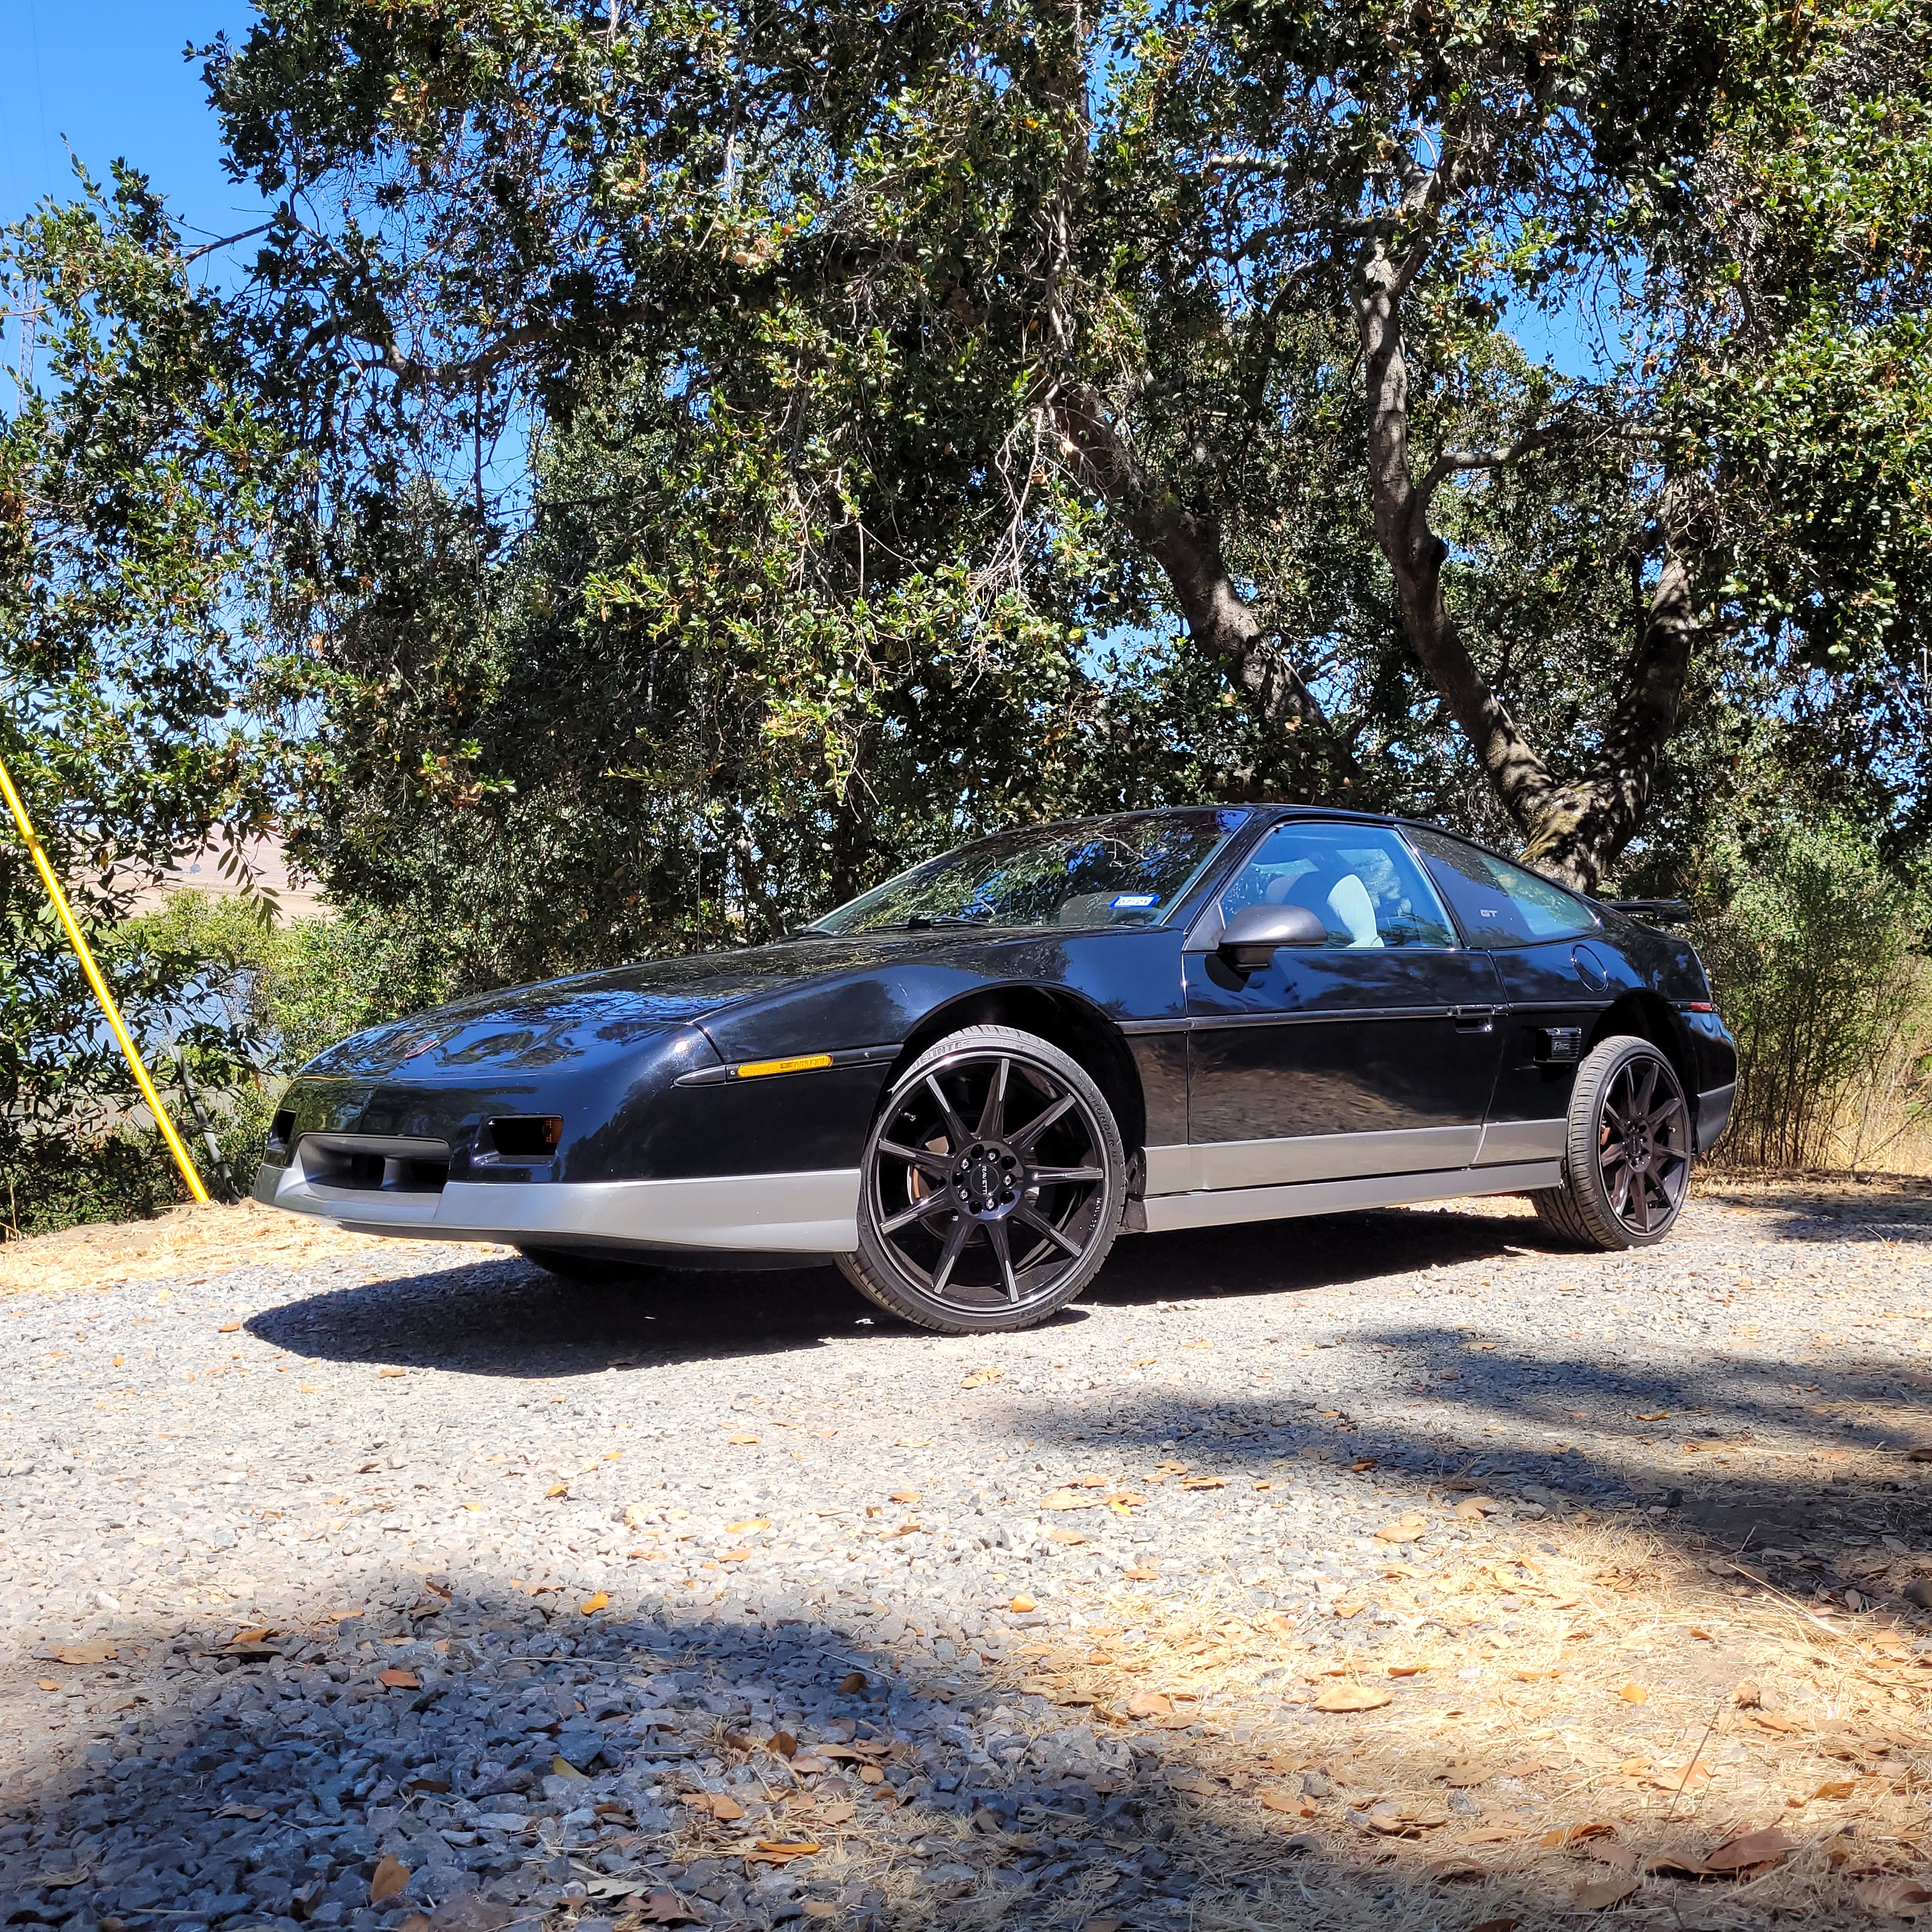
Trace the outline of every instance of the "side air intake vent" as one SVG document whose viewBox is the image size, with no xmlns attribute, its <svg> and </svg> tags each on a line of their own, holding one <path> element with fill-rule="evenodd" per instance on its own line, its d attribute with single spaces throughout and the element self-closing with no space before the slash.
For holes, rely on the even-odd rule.
<svg viewBox="0 0 1932 1932">
<path fill-rule="evenodd" d="M 508 1116 L 493 1118 L 487 1124 L 490 1141 L 496 1154 L 506 1159 L 548 1162 L 555 1154 L 561 1142 L 562 1124 L 560 1118 L 549 1116 Z"/>
</svg>

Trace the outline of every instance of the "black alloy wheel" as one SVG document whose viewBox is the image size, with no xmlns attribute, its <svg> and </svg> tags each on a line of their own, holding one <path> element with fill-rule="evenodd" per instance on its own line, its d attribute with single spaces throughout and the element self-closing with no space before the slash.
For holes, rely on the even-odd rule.
<svg viewBox="0 0 1932 1932">
<path fill-rule="evenodd" d="M 1682 1084 L 1667 1056 L 1647 1040 L 1621 1035 L 1602 1042 L 1587 1055 L 1578 1069 L 1568 1116 L 1564 1186 L 1533 1196 L 1544 1223 L 1567 1239 L 1606 1251 L 1652 1244 L 1670 1232 L 1688 1197 L 1694 1148 L 1692 1120 Z"/>
<path fill-rule="evenodd" d="M 842 1261 L 848 1275 L 871 1299 L 905 1319 L 946 1333 L 987 1332 L 1030 1327 L 1066 1304 L 1093 1280 L 1112 1245 L 1125 1203 L 1125 1165 L 1118 1127 L 1102 1096 L 1079 1064 L 1048 1041 L 1011 1028 L 976 1026 L 942 1040 L 908 1069 L 884 1106 L 868 1144 L 861 1176 L 859 1252 Z"/>
</svg>

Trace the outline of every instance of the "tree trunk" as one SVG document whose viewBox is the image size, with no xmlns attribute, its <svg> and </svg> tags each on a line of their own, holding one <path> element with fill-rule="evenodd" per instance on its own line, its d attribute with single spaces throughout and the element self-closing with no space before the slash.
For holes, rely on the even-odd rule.
<svg viewBox="0 0 1932 1932">
<path fill-rule="evenodd" d="M 1222 554 L 1220 524 L 1212 517 L 1185 509 L 1171 492 L 1154 488 L 1142 475 L 1096 398 L 1089 392 L 1070 387 L 1056 391 L 1046 411 L 1066 454 L 1085 482 L 1118 514 L 1140 549 L 1162 569 L 1193 641 L 1218 660 L 1258 722 L 1289 744 L 1282 763 L 1288 790 L 1304 801 L 1333 800 L 1361 794 L 1361 770 L 1313 695 L 1232 579 Z"/>
<path fill-rule="evenodd" d="M 1642 823 L 1663 747 L 1676 726 L 1696 626 L 1690 574 L 1682 557 L 1668 552 L 1624 686 L 1616 698 L 1597 753 L 1577 779 L 1559 782 L 1481 674 L 1462 640 L 1443 595 L 1442 572 L 1448 549 L 1428 520 L 1434 489 L 1459 468 L 1485 467 L 1513 460 L 1513 452 L 1439 460 L 1418 482 L 1410 454 L 1408 376 L 1400 320 L 1400 300 L 1420 264 L 1418 251 L 1398 265 L 1379 238 L 1366 244 L 1358 260 L 1354 303 L 1364 362 L 1370 486 L 1376 536 L 1392 572 L 1408 643 L 1472 746 L 1495 794 L 1526 836 L 1525 860 L 1562 882 L 1592 892 Z"/>
</svg>

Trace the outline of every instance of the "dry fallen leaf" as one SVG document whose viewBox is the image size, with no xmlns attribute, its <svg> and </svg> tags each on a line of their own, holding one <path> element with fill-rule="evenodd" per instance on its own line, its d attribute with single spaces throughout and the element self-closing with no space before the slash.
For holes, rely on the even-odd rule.
<svg viewBox="0 0 1932 1932">
<path fill-rule="evenodd" d="M 1932 1887 L 1919 1880 L 1904 1877 L 1876 1877 L 1858 1882 L 1853 1888 L 1862 1904 L 1874 1914 L 1888 1916 L 1916 1916 L 1918 1908 L 1932 1903 Z"/>
<path fill-rule="evenodd" d="M 781 1866 L 798 1858 L 814 1855 L 823 1848 L 816 1840 L 770 1840 L 760 1839 L 757 1844 L 756 1849 L 746 1856 L 746 1864 L 766 1864 Z"/>
<path fill-rule="evenodd" d="M 586 1616 L 593 1615 L 607 1607 L 610 1600 L 608 1593 L 601 1590 L 592 1593 L 590 1596 L 580 1603 L 579 1608 L 580 1613 Z"/>
<path fill-rule="evenodd" d="M 1386 1706 L 1392 1701 L 1393 1694 L 1386 1689 L 1342 1682 L 1324 1688 L 1311 1701 L 1311 1708 L 1321 1712 L 1338 1713 L 1364 1712 Z"/>
<path fill-rule="evenodd" d="M 233 1321 L 220 1324 L 218 1332 L 226 1334 L 239 1331 L 242 1325 L 239 1321 Z"/>
<path fill-rule="evenodd" d="M 1709 1870 L 1718 1872 L 1742 1871 L 1758 1865 L 1778 1862 L 1796 1847 L 1796 1842 L 1777 1827 L 1770 1827 L 1730 1838 L 1706 1855 L 1705 1862 Z"/>
<path fill-rule="evenodd" d="M 710 1792 L 698 1792 L 686 1795 L 683 1802 L 694 1810 L 705 1811 L 716 1821 L 729 1822 L 741 1819 L 744 1814 L 743 1808 L 736 1801 L 722 1793 Z"/>
<path fill-rule="evenodd" d="M 1481 1881 L 1488 1876 L 1486 1867 L 1462 1855 L 1450 1855 L 1430 1862 L 1424 1869 L 1424 1876 L 1434 1882 Z"/>
<path fill-rule="evenodd" d="M 1172 1714 L 1174 1707 L 1172 1700 L 1165 1694 L 1151 1691 L 1135 1693 L 1129 1700 L 1125 1708 L 1130 1716 L 1142 1718 Z"/>
<path fill-rule="evenodd" d="M 764 1531 L 770 1527 L 770 1520 L 761 1516 L 725 1525 L 724 1534 L 734 1536 Z M 916 1497 L 895 1496 L 894 1501 L 916 1500 Z"/>
<path fill-rule="evenodd" d="M 1840 1800 L 1851 1797 L 1856 1790 L 1857 1780 L 1854 1779 L 1835 1779 L 1821 1783 L 1810 1794 L 1812 1799 Z"/>
<path fill-rule="evenodd" d="M 666 1889 L 652 1890 L 642 1906 L 633 1908 L 633 1916 L 644 1922 L 653 1924 L 695 1924 L 702 1922 L 701 1913 L 686 1906 L 676 1894 Z"/>
<path fill-rule="evenodd" d="M 36 1679 L 37 1687 L 44 1691 L 59 1691 L 63 1687 L 59 1681 L 46 1678 Z"/>
<path fill-rule="evenodd" d="M 814 1816 L 820 1823 L 826 1826 L 837 1826 L 850 1822 L 856 1815 L 856 1806 L 851 1800 L 834 1800 L 820 1802 L 814 1808 Z"/>
<path fill-rule="evenodd" d="M 1013 1614 L 1026 1614 L 1032 1612 L 1037 1607 L 1035 1600 L 1028 1596 L 1021 1594 L 1014 1596 L 1008 1607 Z"/>
<path fill-rule="evenodd" d="M 1145 1565 L 1136 1565 L 1126 1568 L 1121 1574 L 1126 1580 L 1138 1582 L 1156 1581 L 1159 1574 L 1157 1570 Z"/>
<path fill-rule="evenodd" d="M 869 1688 L 869 1679 L 863 1671 L 853 1670 L 842 1678 L 838 1688 L 841 1694 L 854 1695 L 862 1694 Z"/>
<path fill-rule="evenodd" d="M 1181 1479 L 1180 1487 L 1185 1491 L 1202 1491 L 1217 1490 L 1227 1486 L 1227 1478 L 1213 1476 L 1190 1476 Z"/>
<path fill-rule="evenodd" d="M 379 1370 L 379 1378 L 401 1378 L 406 1376 L 406 1371 L 400 1366 L 387 1366 Z"/>
<path fill-rule="evenodd" d="M 1100 1499 L 1071 1488 L 1063 1487 L 1046 1497 L 1040 1506 L 1044 1510 L 1083 1510 L 1101 1507 Z"/>
<path fill-rule="evenodd" d="M 1616 1904 L 1639 1888 L 1640 1880 L 1633 1875 L 1622 1875 L 1589 1882 L 1580 1887 L 1573 1898 L 1573 1909 L 1580 1911 L 1598 1910 Z"/>
<path fill-rule="evenodd" d="M 369 1894 L 371 1906 L 378 1904 L 402 1892 L 411 1876 L 410 1868 L 392 1855 L 384 1855 L 378 1863 L 370 1882 Z"/>
<path fill-rule="evenodd" d="M 1618 1694 L 1622 1700 L 1634 1705 L 1641 1705 L 1648 1702 L 1648 1693 L 1647 1688 L 1641 1684 L 1632 1682 L 1622 1686 Z"/>
<path fill-rule="evenodd" d="M 554 1756 L 551 1774 L 572 1780 L 586 1780 L 586 1774 L 560 1754 Z"/>
<path fill-rule="evenodd" d="M 737 1446 L 756 1446 L 761 1438 L 747 1433 L 739 1432 L 728 1436 L 727 1440 L 729 1444 Z"/>
<path fill-rule="evenodd" d="M 421 1689 L 420 1679 L 412 1672 L 400 1668 L 388 1668 L 379 1672 L 379 1681 L 386 1687 L 394 1688 Z"/>
<path fill-rule="evenodd" d="M 559 1484 L 549 1486 L 544 1492 L 547 1498 L 552 1498 L 565 1496 L 568 1493 L 568 1484 Z"/>
<path fill-rule="evenodd" d="M 50 1652 L 52 1660 L 72 1667 L 118 1661 L 118 1647 L 114 1642 L 98 1640 L 62 1645 Z"/>
<path fill-rule="evenodd" d="M 1289 1792 L 1275 1787 L 1264 1787 L 1256 1794 L 1259 1804 L 1265 1809 L 1306 1820 L 1316 1816 L 1318 1808 L 1314 1801 L 1303 1793 Z"/>
</svg>

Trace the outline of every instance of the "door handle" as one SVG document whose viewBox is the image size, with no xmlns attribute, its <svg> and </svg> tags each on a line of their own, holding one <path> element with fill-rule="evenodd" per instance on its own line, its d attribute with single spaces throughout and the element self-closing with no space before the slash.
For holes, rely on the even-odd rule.
<svg viewBox="0 0 1932 1932">
<path fill-rule="evenodd" d="M 1450 1008 L 1449 1016 L 1460 1033 L 1487 1033 L 1492 1030 L 1495 1021 L 1498 1016 L 1507 1011 L 1506 1008 L 1494 1006 L 1462 1006 Z"/>
</svg>

